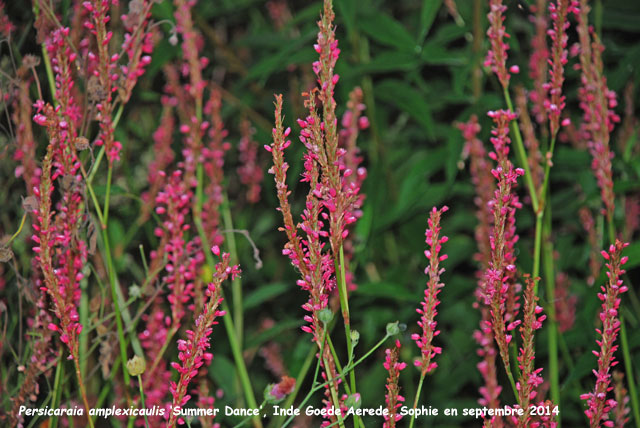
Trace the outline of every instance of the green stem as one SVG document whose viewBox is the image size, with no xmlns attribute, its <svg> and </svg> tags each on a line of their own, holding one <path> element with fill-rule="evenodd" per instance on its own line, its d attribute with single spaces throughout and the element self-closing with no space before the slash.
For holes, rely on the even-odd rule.
<svg viewBox="0 0 640 428">
<path fill-rule="evenodd" d="M 506 372 L 508 378 L 516 401 L 518 401 L 518 393 L 515 381 L 510 367 L 509 368 Z"/>
<path fill-rule="evenodd" d="M 146 409 L 145 402 L 145 398 L 143 388 L 143 384 L 142 379 L 140 374 L 137 375 L 139 385 L 139 389 L 140 393 L 141 403 L 143 411 Z M 144 416 L 145 424 L 146 428 L 149 428 L 149 423 L 148 418 L 146 414 L 146 412 L 144 412 Z"/>
<path fill-rule="evenodd" d="M 553 255 L 554 250 L 551 238 L 551 214 L 550 207 L 547 207 L 544 229 L 544 251 L 543 255 L 544 259 L 545 279 L 547 299 L 547 312 L 549 319 L 547 324 L 549 329 L 548 338 L 549 369 L 551 397 L 554 405 L 561 406 L 560 400 L 559 377 L 558 350 L 558 334 L 556 314 L 554 305 L 555 295 L 555 273 Z M 557 417 L 558 428 L 561 425 L 560 413 Z"/>
<path fill-rule="evenodd" d="M 63 348 L 59 347 L 59 355 L 58 361 L 56 365 L 56 371 L 54 381 L 52 403 L 51 403 L 53 408 L 57 408 L 59 406 L 61 394 L 61 388 L 62 384 L 61 380 L 63 376 L 64 366 L 62 360 Z M 54 416 L 50 418 L 50 428 L 57 428 L 58 422 L 58 416 Z"/>
<path fill-rule="evenodd" d="M 636 428 L 640 428 L 640 408 L 638 400 L 638 395 L 635 382 L 635 376 L 632 365 L 632 358 L 630 352 L 625 323 L 624 315 L 620 315 L 620 333 L 625 369 L 627 376 L 627 381 L 633 416 Z"/>
<path fill-rule="evenodd" d="M 368 351 L 359 359 L 355 362 L 345 367 L 345 371 L 336 377 L 336 379 L 342 379 L 346 376 L 346 371 L 351 370 L 360 364 L 364 361 L 383 344 L 390 337 L 387 333 L 375 346 Z M 314 393 L 328 385 L 329 385 L 329 381 L 319 384 L 315 384 L 307 394 L 301 403 L 298 405 L 298 409 L 302 408 L 311 397 Z M 290 416 L 284 424 L 279 428 L 286 428 L 293 420 L 295 416 Z M 316 368 L 316 374 L 314 377 L 314 381 L 317 376 L 317 373 L 319 369 L 319 363 Z"/>
<path fill-rule="evenodd" d="M 527 154 L 519 128 L 516 121 L 511 121 L 511 125 L 512 133 L 515 138 L 515 149 L 517 157 L 521 166 L 525 171 L 525 181 L 528 189 L 532 204 L 533 210 L 537 213 L 539 209 L 539 203 L 537 194 L 529 165 L 527 159 Z M 508 109 L 512 112 L 514 112 L 513 105 L 508 89 L 506 87 L 503 92 Z"/>
<path fill-rule="evenodd" d="M 533 257 L 534 255 L 533 265 L 533 269 L 532 276 L 535 283 L 534 288 L 534 293 L 537 297 L 538 293 L 538 289 L 540 272 L 542 239 L 543 219 L 543 213 L 539 211 L 536 215 L 535 234 L 534 249 Z"/>
<path fill-rule="evenodd" d="M 337 388 L 333 386 L 336 380 L 337 379 L 333 378 L 330 370 L 326 370 L 325 372 L 327 375 L 328 381 L 330 385 L 329 389 L 333 402 L 339 410 L 339 404 L 340 402 L 338 398 L 337 392 Z M 337 414 L 338 423 L 341 428 L 345 428 L 341 412 Z M 323 362 L 325 367 L 329 367 L 327 360 L 323 356 Z"/>
<path fill-rule="evenodd" d="M 613 214 L 609 215 L 607 215 L 607 229 L 610 243 L 613 244 L 615 243 L 615 227 L 613 219 Z"/>
<path fill-rule="evenodd" d="M 3 244 L 6 246 L 8 246 L 21 232 L 25 223 L 26 217 L 27 217 L 27 213 L 25 212 L 22 217 L 18 230 L 12 235 L 8 241 Z"/>
<path fill-rule="evenodd" d="M 546 199 L 546 193 L 548 186 L 550 174 L 550 169 L 552 164 L 551 160 L 554 152 L 556 140 L 556 136 L 552 136 L 551 143 L 549 149 L 544 160 L 545 164 L 544 173 L 543 183 L 540 192 L 539 196 L 541 205 L 541 210 L 544 210 L 544 207 Z"/>
<path fill-rule="evenodd" d="M 45 44 L 42 44 L 41 48 L 44 61 L 47 78 L 49 87 L 51 94 L 51 98 L 56 106 L 57 105 L 56 96 L 55 81 L 52 70 L 50 58 Z M 39 12 L 38 2 L 33 2 L 33 8 L 36 21 L 39 17 Z M 57 424 L 57 417 L 56 422 Z"/>
<path fill-rule="evenodd" d="M 234 311 L 233 310 L 234 321 L 238 342 L 242 347 L 243 339 L 243 327 L 244 323 L 243 316 L 243 301 L 242 282 L 239 275 L 232 282 L 232 295 Z M 235 240 L 234 227 L 228 197 L 225 191 L 223 198 L 222 212 L 224 225 L 226 232 L 226 239 L 231 259 L 231 264 L 237 264 L 239 260 L 238 256 L 236 238 Z"/>
<path fill-rule="evenodd" d="M 341 244 L 339 251 L 339 259 L 335 260 L 336 278 L 338 281 L 338 287 L 340 303 L 343 317 L 348 355 L 348 360 L 350 363 L 353 359 L 353 351 L 354 351 L 351 338 L 350 317 L 350 313 L 348 299 L 348 293 L 346 281 L 346 270 L 343 246 Z M 355 374 L 353 370 L 349 371 L 349 375 L 351 390 L 351 394 L 357 394 Z M 355 428 L 359 427 L 358 417 L 355 420 Z"/>
<path fill-rule="evenodd" d="M 419 383 L 417 389 L 413 405 L 413 410 L 411 417 L 409 428 L 413 428 L 416 416 L 415 411 L 416 408 L 421 394 L 421 390 L 423 385 L 426 373 L 422 371 Z"/>
<path fill-rule="evenodd" d="M 112 165 L 113 164 L 109 163 L 107 179 L 105 199 L 103 216 L 104 224 L 106 225 L 108 221 L 109 210 L 110 202 L 110 196 L 112 176 Z"/>
<path fill-rule="evenodd" d="M 106 258 L 111 294 L 113 302 L 118 335 L 121 361 L 127 361 L 126 341 L 125 339 L 121 312 L 118 295 L 116 289 L 118 287 L 116 279 L 115 270 L 111 254 L 109 239 L 106 227 L 106 224 L 102 231 L 102 235 Z M 126 369 L 122 369 L 125 388 L 127 388 L 130 382 L 130 378 Z"/>
</svg>

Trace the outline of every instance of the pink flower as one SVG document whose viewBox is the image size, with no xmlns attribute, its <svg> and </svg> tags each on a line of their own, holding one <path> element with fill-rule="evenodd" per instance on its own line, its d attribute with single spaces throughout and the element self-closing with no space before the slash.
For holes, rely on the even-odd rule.
<svg viewBox="0 0 640 428">
<path fill-rule="evenodd" d="M 488 113 L 493 119 L 495 124 L 491 139 L 494 149 L 488 156 L 498 164 L 491 172 L 497 182 L 497 188 L 494 193 L 494 198 L 489 202 L 489 206 L 493 213 L 493 229 L 490 237 L 491 259 L 484 276 L 484 303 L 489 307 L 491 314 L 491 320 L 486 322 L 486 327 L 493 329 L 493 333 L 506 369 L 510 370 L 508 347 L 512 337 L 508 332 L 508 324 L 514 327 L 518 305 L 516 295 L 515 269 L 516 261 L 514 245 L 518 240 L 515 225 L 515 212 L 521 205 L 514 190 L 517 184 L 517 178 L 525 172 L 520 169 L 514 168 L 508 157 L 510 140 L 508 136 L 510 121 L 516 118 L 514 113 L 508 111 L 502 110 Z"/>
<path fill-rule="evenodd" d="M 207 299 L 201 313 L 196 319 L 193 330 L 186 330 L 186 340 L 182 339 L 178 340 L 178 358 L 180 362 L 172 362 L 171 366 L 180 374 L 178 383 L 171 382 L 169 390 L 173 396 L 172 407 L 183 406 L 192 398 L 187 393 L 188 386 L 192 379 L 198 374 L 199 368 L 212 359 L 212 354 L 207 351 L 210 346 L 210 339 L 213 325 L 218 324 L 215 319 L 226 314 L 218 308 L 222 301 L 221 294 L 221 284 L 228 278 L 234 279 L 240 272 L 238 266 L 229 266 L 230 255 L 225 252 L 222 257 L 222 261 L 216 265 L 213 280 L 207 287 L 206 293 Z M 171 412 L 167 427 L 171 428 L 175 426 L 178 418 Z"/>
<path fill-rule="evenodd" d="M 606 421 L 608 414 L 617 404 L 614 399 L 607 399 L 607 395 L 610 390 L 611 376 L 610 369 L 616 365 L 615 355 L 618 345 L 615 344 L 620 327 L 618 312 L 621 300 L 619 295 L 629 290 L 622 280 L 625 271 L 622 267 L 629 259 L 622 256 L 622 250 L 630 244 L 617 240 L 613 243 L 605 254 L 608 280 L 606 285 L 601 287 L 602 292 L 598 293 L 598 297 L 602 302 L 600 316 L 602 327 L 595 330 L 601 338 L 597 342 L 599 349 L 593 352 L 598 359 L 598 368 L 594 372 L 596 380 L 593 392 L 581 395 L 581 399 L 586 400 L 588 407 L 585 411 L 592 428 L 601 426 L 602 421 Z M 607 426 L 608 421 L 603 423 Z"/>
<path fill-rule="evenodd" d="M 506 62 L 508 57 L 507 52 L 509 47 L 505 40 L 511 36 L 506 32 L 504 24 L 504 13 L 508 8 L 502 4 L 502 0 L 490 0 L 489 4 L 490 10 L 487 16 L 490 24 L 487 34 L 491 44 L 491 47 L 488 52 L 484 63 L 485 67 L 490 67 L 492 71 L 496 74 L 503 88 L 508 88 L 511 73 L 507 71 Z"/>
<path fill-rule="evenodd" d="M 385 350 L 385 361 L 383 365 L 388 373 L 385 396 L 386 408 L 388 412 L 384 417 L 383 428 L 394 428 L 396 424 L 402 417 L 397 411 L 405 400 L 403 396 L 399 394 L 400 390 L 399 383 L 400 372 L 406 368 L 406 363 L 399 361 L 400 342 L 396 340 L 394 348 L 389 348 Z"/>
<path fill-rule="evenodd" d="M 446 254 L 441 254 L 442 245 L 449 240 L 446 236 L 440 236 L 440 219 L 442 214 L 447 211 L 448 207 L 444 206 L 440 209 L 433 208 L 428 221 L 428 228 L 425 234 L 428 247 L 424 254 L 430 262 L 425 271 L 429 278 L 424 294 L 424 299 L 421 303 L 421 307 L 416 310 L 421 316 L 418 325 L 422 330 L 420 334 L 413 334 L 412 338 L 421 350 L 421 357 L 415 361 L 415 365 L 421 368 L 422 375 L 432 372 L 438 365 L 433 360 L 436 355 L 441 353 L 441 348 L 433 345 L 433 339 L 441 332 L 436 328 L 438 324 L 435 320 L 437 313 L 437 307 L 440 302 L 437 297 L 444 285 L 440 281 L 440 275 L 444 272 L 444 268 L 440 268 L 439 263 L 447 258 Z"/>
</svg>

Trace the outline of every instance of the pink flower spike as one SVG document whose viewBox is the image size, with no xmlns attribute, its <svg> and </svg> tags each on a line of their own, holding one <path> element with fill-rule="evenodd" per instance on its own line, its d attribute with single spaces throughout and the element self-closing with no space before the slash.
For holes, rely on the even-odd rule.
<svg viewBox="0 0 640 428">
<path fill-rule="evenodd" d="M 422 315 L 418 324 L 421 328 L 421 334 L 413 334 L 412 338 L 416 343 L 421 352 L 421 358 L 417 360 L 419 362 L 423 376 L 431 371 L 437 366 L 432 363 L 432 358 L 441 352 L 440 348 L 433 345 L 433 338 L 438 335 L 437 324 L 435 320 L 437 313 L 437 307 L 440 302 L 437 297 L 444 285 L 440 281 L 440 276 L 445 270 L 439 266 L 440 262 L 446 260 L 447 254 L 440 254 L 443 238 L 446 243 L 446 237 L 440 235 L 441 228 L 440 223 L 441 215 L 449 209 L 446 206 L 440 209 L 433 207 L 428 222 L 429 227 L 425 233 L 427 246 L 429 244 L 429 249 L 425 251 L 425 255 L 429 260 L 429 265 L 425 271 L 429 278 L 424 294 L 424 299 L 421 303 L 421 308 L 416 310 Z"/>
</svg>

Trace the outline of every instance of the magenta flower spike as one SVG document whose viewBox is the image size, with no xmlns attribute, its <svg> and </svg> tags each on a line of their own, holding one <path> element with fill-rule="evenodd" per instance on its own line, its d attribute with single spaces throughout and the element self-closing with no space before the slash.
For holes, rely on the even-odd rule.
<svg viewBox="0 0 640 428">
<path fill-rule="evenodd" d="M 428 221 L 428 228 L 425 233 L 428 248 L 424 254 L 430 262 L 424 273 L 428 275 L 428 282 L 424 294 L 424 299 L 421 303 L 421 307 L 415 310 L 421 315 L 417 325 L 421 328 L 421 333 L 416 333 L 411 336 L 421 352 L 421 357 L 415 360 L 414 364 L 421 369 L 422 376 L 433 371 L 438 366 L 433 359 L 442 352 L 441 348 L 433 345 L 433 339 L 440 334 L 436 323 L 437 307 L 440 303 L 438 296 L 444 284 L 440 282 L 440 277 L 444 270 L 439 263 L 447 259 L 447 254 L 441 254 L 442 245 L 448 241 L 448 237 L 440 235 L 441 229 L 440 223 L 441 215 L 449 209 L 445 205 L 441 209 L 433 208 Z"/>
<path fill-rule="evenodd" d="M 608 282 L 601 289 L 597 296 L 602 302 L 599 318 L 602 326 L 596 330 L 599 338 L 596 342 L 599 348 L 592 353 L 597 357 L 598 366 L 594 373 L 596 380 L 594 391 L 580 395 L 581 399 L 587 402 L 585 413 L 589 419 L 591 428 L 602 427 L 614 427 L 614 422 L 609 417 L 609 412 L 617 406 L 616 399 L 606 397 L 614 389 L 611 383 L 611 369 L 619 363 L 615 358 L 615 353 L 618 348 L 616 342 L 620 327 L 619 310 L 622 294 L 628 291 L 628 287 L 623 283 L 622 276 L 626 271 L 621 267 L 628 262 L 628 257 L 622 255 L 623 250 L 630 244 L 616 240 L 615 244 L 611 245 L 608 250 L 601 253 L 606 262 Z"/>
</svg>

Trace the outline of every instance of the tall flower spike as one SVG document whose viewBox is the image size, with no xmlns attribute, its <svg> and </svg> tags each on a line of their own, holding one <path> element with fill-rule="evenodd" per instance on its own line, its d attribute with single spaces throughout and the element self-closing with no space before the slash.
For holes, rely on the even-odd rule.
<svg viewBox="0 0 640 428">
<path fill-rule="evenodd" d="M 508 56 L 507 52 L 509 47 L 505 40 L 511 36 L 506 32 L 504 24 L 504 13 L 508 8 L 502 4 L 502 0 L 490 0 L 490 10 L 487 16 L 490 24 L 487 34 L 490 41 L 491 46 L 488 52 L 484 63 L 485 67 L 490 67 L 492 71 L 496 74 L 504 90 L 508 87 L 510 79 L 510 72 L 518 73 L 518 66 L 513 66 L 507 71 L 506 63 Z"/>
<path fill-rule="evenodd" d="M 531 173 L 535 189 L 540 189 L 544 178 L 544 173 L 542 161 L 543 157 L 540 148 L 539 140 L 536 135 L 533 123 L 529 114 L 526 91 L 522 86 L 518 85 L 516 89 L 515 103 L 518 114 L 519 123 L 527 153 L 527 160 Z"/>
<path fill-rule="evenodd" d="M 210 346 L 210 337 L 212 333 L 212 327 L 217 323 L 216 318 L 225 315 L 224 311 L 217 309 L 222 301 L 221 294 L 222 282 L 229 278 L 234 279 L 240 272 L 238 266 L 229 266 L 230 254 L 223 253 L 221 262 L 216 265 L 212 281 L 207 288 L 207 301 L 201 313 L 195 321 L 194 329 L 186 331 L 187 340 L 178 340 L 178 356 L 180 363 L 174 362 L 170 364 L 180 375 L 178 383 L 171 382 L 170 391 L 173 396 L 172 408 L 178 406 L 183 407 L 191 397 L 187 393 L 188 385 L 197 374 L 200 367 L 212 359 L 213 355 L 207 350 Z M 173 428 L 175 424 L 180 422 L 178 416 L 171 412 L 170 418 L 167 424 L 167 428 Z"/>
<path fill-rule="evenodd" d="M 258 145 L 253 137 L 255 130 L 248 119 L 243 119 L 240 126 L 241 138 L 238 145 L 238 154 L 240 165 L 237 169 L 238 175 L 242 184 L 246 186 L 246 199 L 248 203 L 255 204 L 260 200 L 261 186 L 263 178 L 263 171 L 258 154 Z"/>
<path fill-rule="evenodd" d="M 616 407 L 612 411 L 616 428 L 623 428 L 629 420 L 629 414 L 631 410 L 629 407 L 630 398 L 624 384 L 624 373 L 616 371 L 613 374 L 614 383 L 615 385 L 614 389 L 615 399 L 617 403 Z"/>
<path fill-rule="evenodd" d="M 385 397 L 386 407 L 388 413 L 384 415 L 384 419 L 383 428 L 395 428 L 396 424 L 402 417 L 397 411 L 405 400 L 400 393 L 399 380 L 400 376 L 400 372 L 406 368 L 406 363 L 399 362 L 400 342 L 396 340 L 394 348 L 387 348 L 385 351 L 386 356 L 383 366 L 387 370 L 388 374 Z"/>
<path fill-rule="evenodd" d="M 268 171 L 274 175 L 279 202 L 284 222 L 284 229 L 288 240 L 283 251 L 300 273 L 299 286 L 309 293 L 309 300 L 302 306 L 309 314 L 305 316 L 303 330 L 311 334 L 319 350 L 324 379 L 336 381 L 328 382 L 325 404 L 338 408 L 341 401 L 338 394 L 340 379 L 336 379 L 335 362 L 324 341 L 325 327 L 319 316 L 328 305 L 328 297 L 336 285 L 335 269 L 339 264 L 341 248 L 350 231 L 345 227 L 358 219 L 354 214 L 359 196 L 359 187 L 356 181 L 349 180 L 345 148 L 340 147 L 334 93 L 339 76 L 333 71 L 340 52 L 335 34 L 333 5 L 331 0 L 325 0 L 316 43 L 314 47 L 320 58 L 312 64 L 317 78 L 317 86 L 304 94 L 307 116 L 298 120 L 300 131 L 299 139 L 306 148 L 303 158 L 304 168 L 301 181 L 310 185 L 300 223 L 294 225 L 288 198 L 289 192 L 286 182 L 287 164 L 284 160 L 283 151 L 292 143 L 287 139 L 291 132 L 290 128 L 285 129 L 282 123 L 282 96 L 276 96 L 276 125 L 273 131 L 273 143 L 264 147 L 273 155 L 273 166 Z M 348 308 L 344 306 L 343 313 L 346 329 L 349 325 Z M 331 424 L 339 420 L 331 415 L 325 424 Z"/>
<path fill-rule="evenodd" d="M 492 320 L 489 308 L 482 303 L 484 299 L 484 274 L 491 260 L 490 234 L 493 216 L 488 204 L 492 200 L 495 190 L 495 184 L 485 149 L 482 142 L 476 137 L 481 129 L 476 116 L 474 114 L 467 123 L 457 124 L 465 140 L 463 155 L 470 157 L 470 171 L 476 195 L 474 199 L 478 223 L 475 229 L 475 237 L 479 252 L 474 255 L 474 259 L 479 263 L 479 269 L 475 272 L 479 282 L 475 292 L 477 301 L 473 306 L 479 308 L 481 313 L 480 330 L 474 331 L 474 338 L 479 345 L 478 354 L 482 360 L 476 365 L 484 381 L 479 391 L 481 396 L 478 403 L 484 406 L 495 408 L 499 407 L 499 396 L 502 389 L 497 380 L 496 359 L 497 353 L 493 336 L 492 329 L 484 327 Z M 492 422 L 495 428 L 501 427 L 501 421 L 498 416 Z"/>
<path fill-rule="evenodd" d="M 593 392 L 583 394 L 580 398 L 587 401 L 585 413 L 589 419 L 591 428 L 596 428 L 602 426 L 613 427 L 614 423 L 609 418 L 609 412 L 617 406 L 616 400 L 612 398 L 607 399 L 608 392 L 612 391 L 610 370 L 618 364 L 615 358 L 615 352 L 619 346 L 615 344 L 620 327 L 618 312 L 621 301 L 620 295 L 628 290 L 627 286 L 623 284 L 622 276 L 626 271 L 621 267 L 628 261 L 628 257 L 622 255 L 623 249 L 630 244 L 616 240 L 615 244 L 611 245 L 607 251 L 602 251 L 602 255 L 606 261 L 607 273 L 608 280 L 605 286 L 601 286 L 602 293 L 598 293 L 598 298 L 602 301 L 601 310 L 599 317 L 603 327 L 595 330 L 600 337 L 596 342 L 600 348 L 592 353 L 598 358 L 598 368 L 594 372 L 596 380 Z"/>
<path fill-rule="evenodd" d="M 441 229 L 440 224 L 441 215 L 449 209 L 444 205 L 440 210 L 433 206 L 428 223 L 428 228 L 425 233 L 428 248 L 425 253 L 430 265 L 424 270 L 428 277 L 428 282 L 424 294 L 424 299 L 421 303 L 421 307 L 415 310 L 421 315 L 418 325 L 421 329 L 421 334 L 416 333 L 411 336 L 421 352 L 421 357 L 413 363 L 420 368 L 423 376 L 431 372 L 437 367 L 437 363 L 433 361 L 436 355 L 441 353 L 442 349 L 433 345 L 433 339 L 441 333 L 437 328 L 436 316 L 439 303 L 438 296 L 444 284 L 440 282 L 440 277 L 445 268 L 440 268 L 440 262 L 447 259 L 447 254 L 441 254 L 442 246 L 449 239 L 445 236 L 440 236 Z"/>
<path fill-rule="evenodd" d="M 537 305 L 538 297 L 534 294 L 535 280 L 531 278 L 526 278 L 524 316 L 523 322 L 520 328 L 522 340 L 522 345 L 519 351 L 518 360 L 520 371 L 520 376 L 516 386 L 518 393 L 518 401 L 522 409 L 529 409 L 529 405 L 534 402 L 537 394 L 536 388 L 543 382 L 543 378 L 539 375 L 543 368 L 535 369 L 535 345 L 534 343 L 535 331 L 542 327 L 542 322 L 546 319 L 546 315 L 540 315 L 543 308 Z M 518 421 L 518 428 L 526 428 L 532 426 L 530 418 L 529 411 L 525 411 L 520 417 Z"/>
<path fill-rule="evenodd" d="M 559 129 L 560 123 L 560 117 L 565 106 L 565 97 L 562 92 L 562 87 L 564 80 L 564 69 L 568 58 L 567 44 L 568 38 L 567 31 L 570 25 L 568 19 L 568 13 L 577 13 L 578 9 L 578 2 L 574 0 L 556 0 L 548 5 L 553 27 L 547 31 L 552 41 L 552 58 L 550 62 L 551 67 L 549 73 L 550 80 L 546 87 L 549 98 L 544 103 L 549 119 L 550 132 L 551 138 L 555 138 Z"/>
<path fill-rule="evenodd" d="M 518 239 L 515 227 L 515 212 L 521 205 L 514 190 L 519 176 L 525 174 L 521 168 L 514 168 L 508 157 L 510 140 L 508 136 L 510 122 L 516 118 L 514 113 L 507 111 L 502 110 L 489 112 L 489 116 L 495 121 L 491 141 L 495 150 L 488 155 L 498 164 L 491 172 L 498 184 L 492 200 L 489 206 L 493 213 L 493 229 L 490 236 L 491 260 L 484 276 L 484 303 L 490 308 L 491 320 L 484 327 L 492 330 L 507 372 L 510 373 L 510 366 L 508 346 L 512 338 L 510 332 L 518 326 L 519 322 L 515 320 L 515 316 L 509 318 L 508 308 L 509 296 L 514 294 L 515 284 L 513 280 L 516 271 L 514 246 Z"/>
<path fill-rule="evenodd" d="M 613 109 L 617 106 L 616 93 L 608 88 L 606 78 L 603 71 L 602 54 L 604 48 L 597 35 L 588 25 L 588 14 L 590 9 L 586 0 L 581 0 L 580 9 L 578 31 L 580 42 L 579 48 L 580 52 L 581 86 L 579 90 L 580 107 L 583 111 L 583 121 L 581 125 L 581 138 L 587 142 L 587 146 L 592 156 L 592 168 L 596 177 L 604 206 L 604 211 L 608 220 L 612 222 L 615 206 L 612 173 L 612 163 L 613 153 L 610 148 L 610 135 L 615 125 L 620 119 Z"/>
<path fill-rule="evenodd" d="M 590 252 L 589 257 L 589 262 L 590 274 L 587 279 L 587 283 L 589 286 L 593 286 L 600 272 L 601 266 L 601 261 L 597 249 L 599 246 L 601 241 L 601 237 L 596 227 L 595 220 L 590 209 L 584 206 L 579 209 L 579 218 L 584 230 L 587 234 Z"/>
<path fill-rule="evenodd" d="M 533 104 L 531 112 L 537 123 L 542 124 L 547 120 L 544 103 L 547 98 L 548 85 L 546 85 L 549 56 L 549 51 L 547 41 L 548 19 L 546 15 L 547 5 L 548 0 L 536 0 L 536 4 L 531 6 L 532 11 L 535 7 L 535 15 L 530 18 L 534 23 L 535 29 L 535 35 L 532 39 L 531 45 L 532 49 L 532 53 L 529 60 L 529 75 L 533 82 L 533 90 L 529 93 L 529 97 Z"/>
<path fill-rule="evenodd" d="M 186 188 L 182 179 L 182 170 L 177 170 L 168 178 L 165 187 L 156 197 L 156 213 L 163 217 L 162 227 L 156 228 L 155 233 L 166 244 L 162 251 L 167 254 L 164 279 L 172 293 L 167 297 L 171 307 L 172 326 L 170 336 L 177 331 L 186 312 L 186 307 L 193 295 L 194 281 L 197 275 L 197 261 L 192 252 L 193 241 L 187 242 L 185 235 L 191 226 L 187 222 L 192 196 L 192 192 Z"/>
</svg>

